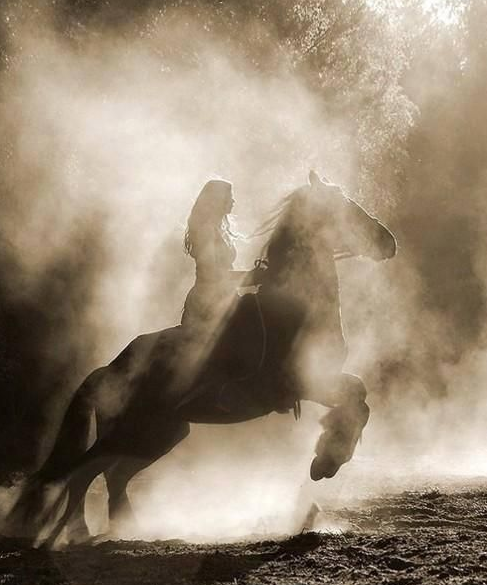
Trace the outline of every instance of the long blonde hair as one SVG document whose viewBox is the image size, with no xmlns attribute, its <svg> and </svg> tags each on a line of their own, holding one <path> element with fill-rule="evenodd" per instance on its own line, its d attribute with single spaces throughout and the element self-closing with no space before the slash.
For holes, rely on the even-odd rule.
<svg viewBox="0 0 487 585">
<path fill-rule="evenodd" d="M 209 224 L 220 229 L 225 240 L 231 242 L 235 236 L 231 231 L 228 215 L 223 209 L 227 199 L 232 197 L 232 183 L 223 179 L 214 179 L 209 181 L 204 185 L 197 198 L 192 208 L 188 221 L 184 237 L 184 248 L 187 254 L 192 255 L 193 247 L 194 234 L 202 225 Z"/>
</svg>

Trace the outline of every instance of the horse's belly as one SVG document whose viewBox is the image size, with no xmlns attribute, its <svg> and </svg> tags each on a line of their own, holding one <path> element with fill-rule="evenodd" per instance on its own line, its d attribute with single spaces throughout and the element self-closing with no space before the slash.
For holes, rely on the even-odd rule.
<svg viewBox="0 0 487 585">
<path fill-rule="evenodd" d="M 201 424 L 236 424 L 255 419 L 270 413 L 270 409 L 259 406 L 248 408 L 227 410 L 223 406 L 212 400 L 207 396 L 203 396 L 178 409 L 178 415 L 184 420 L 190 423 Z"/>
</svg>

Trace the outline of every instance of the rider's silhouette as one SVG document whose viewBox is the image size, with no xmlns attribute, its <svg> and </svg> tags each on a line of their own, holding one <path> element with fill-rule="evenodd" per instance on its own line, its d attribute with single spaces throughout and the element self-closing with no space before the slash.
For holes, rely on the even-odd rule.
<svg viewBox="0 0 487 585">
<path fill-rule="evenodd" d="M 191 365 L 195 359 L 196 369 L 190 365 L 186 373 L 191 376 L 200 369 L 211 349 L 217 342 L 226 319 L 231 317 L 232 302 L 237 299 L 237 289 L 242 286 L 252 286 L 260 283 L 264 269 L 259 267 L 246 271 L 232 270 L 237 253 L 235 243 L 237 236 L 231 229 L 228 215 L 231 213 L 234 203 L 232 184 L 225 180 L 209 180 L 203 187 L 194 204 L 190 214 L 184 240 L 185 251 L 196 261 L 196 282 L 187 295 L 181 319 L 183 328 L 196 351 L 188 354 Z M 225 372 L 217 365 L 210 361 L 205 366 L 205 371 L 212 381 L 211 387 L 219 387 L 221 396 L 219 403 L 224 410 L 231 410 L 247 396 L 247 388 L 238 386 L 237 381 L 241 374 L 227 365 Z M 204 383 L 185 396 L 181 403 L 206 391 Z M 257 344 L 262 340 L 258 339 L 250 341 Z M 210 377 L 208 368 L 214 368 Z M 257 365 L 252 364 L 250 368 L 255 369 Z"/>
<path fill-rule="evenodd" d="M 184 327 L 196 332 L 205 330 L 211 331 L 220 321 L 236 292 L 236 288 L 244 283 L 248 285 L 257 283 L 260 271 L 254 270 L 248 272 L 232 270 L 237 255 L 235 244 L 236 235 L 231 231 L 228 216 L 232 210 L 234 203 L 232 184 L 225 180 L 220 179 L 207 181 L 199 194 L 190 214 L 184 240 L 185 251 L 196 261 L 196 277 L 194 285 L 188 294 L 184 306 L 181 322 Z"/>
</svg>

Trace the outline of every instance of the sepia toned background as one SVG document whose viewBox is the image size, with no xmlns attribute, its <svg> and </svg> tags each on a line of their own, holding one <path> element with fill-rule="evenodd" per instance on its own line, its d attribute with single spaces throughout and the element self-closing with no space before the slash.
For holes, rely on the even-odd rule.
<svg viewBox="0 0 487 585">
<path fill-rule="evenodd" d="M 193 263 L 183 254 L 182 241 L 186 219 L 197 192 L 208 178 L 219 176 L 232 180 L 237 201 L 234 222 L 241 234 L 251 234 L 282 196 L 305 181 L 310 167 L 325 175 L 387 224 L 397 236 L 399 250 L 396 259 L 379 265 L 362 259 L 340 261 L 342 316 L 350 353 L 346 368 L 365 379 L 373 414 L 358 453 L 380 466 L 381 458 L 401 467 L 406 459 L 430 456 L 439 469 L 484 472 L 486 357 L 486 184 L 487 1 L 428 0 L 217 1 L 7 0 L 0 5 L 0 478 L 5 484 L 39 466 L 49 450 L 69 398 L 89 371 L 108 362 L 136 335 L 176 324 L 193 277 Z M 266 493 L 271 514 L 282 515 L 279 494 L 299 494 L 317 434 L 317 411 L 305 409 L 300 423 L 281 416 L 226 429 L 201 428 L 152 476 L 162 487 L 144 496 L 148 503 L 162 491 L 185 499 L 188 508 L 196 493 L 207 510 L 233 495 L 224 511 L 228 532 L 255 530 L 255 519 L 266 504 L 249 499 L 249 486 Z M 263 241 L 239 239 L 239 266 L 251 266 Z M 147 533 L 157 532 L 147 511 L 145 518 Z"/>
</svg>

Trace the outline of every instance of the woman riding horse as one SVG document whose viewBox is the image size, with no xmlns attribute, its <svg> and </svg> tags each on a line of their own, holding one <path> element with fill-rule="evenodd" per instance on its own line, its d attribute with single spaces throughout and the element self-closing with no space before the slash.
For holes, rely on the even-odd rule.
<svg viewBox="0 0 487 585">
<path fill-rule="evenodd" d="M 173 384 L 177 387 L 187 387 L 190 383 L 187 376 L 196 376 L 202 364 L 206 362 L 208 355 L 217 339 L 221 329 L 224 325 L 237 301 L 237 287 L 260 285 L 263 270 L 257 267 L 249 271 L 233 270 L 233 264 L 237 255 L 235 243 L 236 236 L 230 228 L 229 216 L 235 203 L 232 183 L 222 179 L 215 179 L 207 182 L 199 194 L 191 210 L 184 239 L 184 250 L 194 259 L 196 266 L 196 280 L 185 300 L 181 321 L 184 331 L 187 335 L 188 344 L 182 346 L 184 355 L 179 359 L 186 362 L 187 368 L 181 368 L 182 378 Z M 189 396 L 186 392 L 179 403 L 188 402 Z M 212 378 L 220 373 L 217 368 Z M 222 406 L 224 400 L 222 391 Z M 226 380 L 222 379 L 222 386 Z"/>
<path fill-rule="evenodd" d="M 235 203 L 232 185 L 229 181 L 220 179 L 208 181 L 201 190 L 194 204 L 189 217 L 184 239 L 185 252 L 195 260 L 196 268 L 196 280 L 185 301 L 181 322 L 184 327 L 191 328 L 196 334 L 205 332 L 218 325 L 233 300 L 238 286 L 257 284 L 259 273 L 255 269 L 247 272 L 232 270 L 237 253 L 234 241 L 236 237 L 230 228 L 228 216 L 231 212 Z"/>
<path fill-rule="evenodd" d="M 258 295 L 245 295 L 239 300 L 205 359 L 192 374 L 181 378 L 181 371 L 186 370 L 184 326 L 138 337 L 130 343 L 109 365 L 90 374 L 73 397 L 52 452 L 44 465 L 26 485 L 8 520 L 10 524 L 32 527 L 36 539 L 47 530 L 67 497 L 66 509 L 50 531 L 46 544 L 53 545 L 65 525 L 81 539 L 89 534 L 84 519 L 84 497 L 91 482 L 100 472 L 105 474 L 109 495 L 109 518 L 115 525 L 121 517 L 130 517 L 131 510 L 126 491 L 128 481 L 137 473 L 168 452 L 190 433 L 190 423 L 233 423 L 291 409 L 302 400 L 310 400 L 331 409 L 323 420 L 324 431 L 318 441 L 310 473 L 313 480 L 333 476 L 342 464 L 349 460 L 368 418 L 365 388 L 360 378 L 342 372 L 347 352 L 341 327 L 338 281 L 334 257 L 365 255 L 376 260 L 390 259 L 397 252 L 394 235 L 359 205 L 346 197 L 338 187 L 322 182 L 315 173 L 310 173 L 310 184 L 297 189 L 286 198 L 280 212 L 276 215 L 267 249 L 268 268 Z M 221 408 L 222 379 L 227 375 L 242 388 L 248 388 L 248 402 L 242 410 Z M 56 502 L 48 504 L 45 487 L 53 484 L 64 486 Z M 308 375 L 310 356 L 318 356 L 319 376 L 311 381 Z M 90 447 L 90 421 L 94 410 L 97 422 L 97 440 Z M 177 390 L 190 398 L 185 402 L 174 400 L 174 380 L 186 380 Z"/>
</svg>

